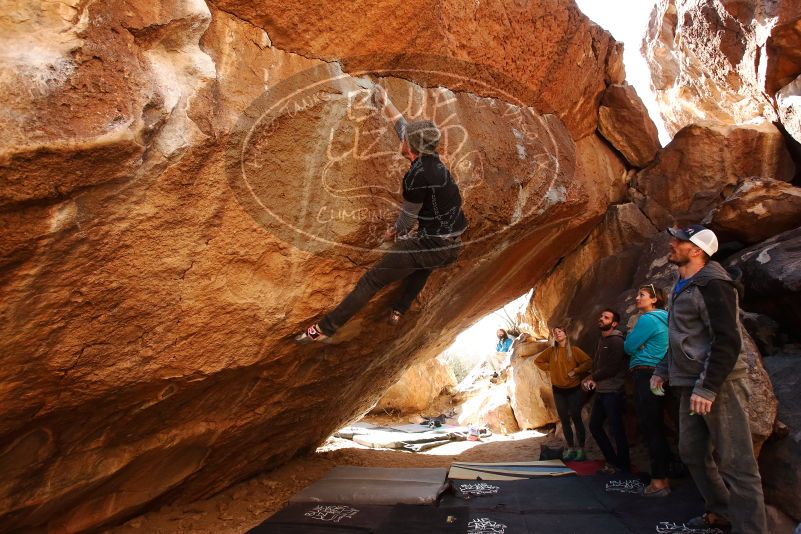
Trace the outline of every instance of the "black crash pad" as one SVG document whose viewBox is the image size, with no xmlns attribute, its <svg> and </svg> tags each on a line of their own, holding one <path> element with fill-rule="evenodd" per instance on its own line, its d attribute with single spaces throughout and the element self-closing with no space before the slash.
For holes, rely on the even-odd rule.
<svg viewBox="0 0 801 534">
<path fill-rule="evenodd" d="M 464 507 L 447 509 L 430 506 L 397 505 L 376 531 L 376 534 L 464 534 L 468 532 L 469 511 Z"/>
<path fill-rule="evenodd" d="M 513 534 L 518 533 L 541 534 L 631 534 L 626 526 L 610 513 L 580 513 L 576 512 L 558 513 L 513 514 L 475 510 L 471 512 L 467 533 L 472 534 Z"/>
<path fill-rule="evenodd" d="M 346 532 L 373 532 L 385 520 L 392 510 L 392 506 L 350 505 L 345 505 L 333 503 L 292 503 L 272 516 L 258 527 L 250 531 L 254 534 L 266 534 L 281 526 L 293 526 L 296 534 L 304 532 L 306 528 L 317 527 L 323 528 L 350 529 Z"/>
<path fill-rule="evenodd" d="M 672 480 L 672 491 L 669 496 L 658 498 L 645 498 L 634 492 L 640 487 L 647 485 L 647 479 L 634 476 L 607 476 L 598 475 L 590 477 L 578 477 L 595 498 L 611 511 L 633 532 L 639 533 L 670 532 L 681 532 L 683 523 L 693 517 L 701 515 L 704 511 L 704 501 L 691 479 Z"/>
<path fill-rule="evenodd" d="M 512 481 L 477 481 L 451 480 L 453 491 L 442 498 L 440 505 L 442 508 L 468 506 L 472 511 L 477 509 L 516 513 L 549 512 L 604 512 L 608 509 L 597 499 L 589 487 L 581 482 L 579 477 L 553 477 L 536 479 Z"/>
</svg>

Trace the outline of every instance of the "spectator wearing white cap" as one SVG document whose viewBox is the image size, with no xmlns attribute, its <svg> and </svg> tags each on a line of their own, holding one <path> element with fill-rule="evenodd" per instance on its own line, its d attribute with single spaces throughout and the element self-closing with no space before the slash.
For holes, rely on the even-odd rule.
<svg viewBox="0 0 801 534">
<path fill-rule="evenodd" d="M 698 224 L 682 229 L 668 229 L 672 236 L 668 261 L 678 267 L 679 278 L 674 287 L 670 301 L 668 320 L 669 349 L 666 357 L 656 368 L 650 384 L 653 389 L 659 389 L 667 381 L 680 398 L 679 437 L 679 451 L 705 501 L 706 513 L 687 522 L 690 527 L 731 526 L 734 533 L 766 533 L 766 522 L 761 481 L 751 439 L 747 406 L 750 395 L 746 381 L 747 370 L 738 311 L 738 288 L 723 267 L 711 259 L 719 246 L 714 232 Z"/>
</svg>

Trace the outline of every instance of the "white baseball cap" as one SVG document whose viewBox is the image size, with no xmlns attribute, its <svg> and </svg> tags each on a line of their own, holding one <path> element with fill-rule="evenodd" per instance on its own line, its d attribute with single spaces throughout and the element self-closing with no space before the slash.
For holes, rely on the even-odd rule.
<svg viewBox="0 0 801 534">
<path fill-rule="evenodd" d="M 668 232 L 674 237 L 683 241 L 688 241 L 693 243 L 710 256 L 714 255 L 718 248 L 718 240 L 714 232 L 701 225 L 695 224 L 682 229 L 676 228 L 668 228 Z"/>
</svg>

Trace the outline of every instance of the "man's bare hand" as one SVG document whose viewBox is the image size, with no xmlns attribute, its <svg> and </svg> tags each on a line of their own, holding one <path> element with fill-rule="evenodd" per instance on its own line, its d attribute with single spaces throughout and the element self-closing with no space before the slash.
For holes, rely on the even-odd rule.
<svg viewBox="0 0 801 534">
<path fill-rule="evenodd" d="M 697 414 L 702 415 L 707 415 L 711 412 L 713 401 L 708 400 L 698 395 L 692 394 L 690 400 L 690 407 L 691 411 Z"/>
<path fill-rule="evenodd" d="M 372 93 L 372 101 L 379 109 L 383 108 L 386 104 L 388 100 L 388 96 L 386 90 L 381 86 L 375 83 Z"/>
<path fill-rule="evenodd" d="M 663 378 L 659 376 L 655 375 L 652 375 L 650 381 L 650 389 L 653 390 L 660 390 L 662 389 L 665 382 Z"/>
<path fill-rule="evenodd" d="M 397 236 L 397 233 L 394 227 L 389 227 L 384 234 L 382 241 L 385 242 L 390 241 L 394 241 Z"/>
<path fill-rule="evenodd" d="M 582 387 L 587 391 L 591 391 L 595 389 L 597 385 L 595 381 L 590 378 L 586 378 L 582 383 Z"/>
</svg>

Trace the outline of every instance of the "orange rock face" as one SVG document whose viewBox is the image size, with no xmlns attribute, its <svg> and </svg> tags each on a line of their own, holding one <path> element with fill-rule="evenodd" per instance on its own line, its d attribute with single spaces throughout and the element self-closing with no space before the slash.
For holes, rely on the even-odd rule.
<svg viewBox="0 0 801 534">
<path fill-rule="evenodd" d="M 200 498 L 315 447 L 336 428 L 369 409 L 411 361 L 440 353 L 458 331 L 530 288 L 583 239 L 627 189 L 624 163 L 594 135 L 599 100 L 608 83 L 623 83 L 619 46 L 573 6 L 555 0 L 535 5 L 488 2 L 399 3 L 364 5 L 234 2 L 18 2 L 0 13 L 3 140 L 0 145 L 0 414 L 0 525 L 11 530 L 45 529 L 74 532 L 117 521 L 162 502 Z M 471 224 L 461 262 L 434 275 L 398 331 L 382 324 L 391 288 L 353 319 L 330 346 L 297 348 L 289 338 L 342 298 L 377 255 L 378 235 L 397 214 L 399 181 L 405 169 L 394 134 L 365 97 L 378 81 L 408 118 L 432 117 L 446 133 L 441 155 L 460 184 Z"/>
<path fill-rule="evenodd" d="M 632 86 L 625 84 L 615 84 L 608 87 L 603 96 L 599 110 L 599 131 L 626 159 L 634 167 L 644 167 L 653 160 L 661 146 L 659 142 L 657 129 L 650 117 L 643 103 Z"/>
<path fill-rule="evenodd" d="M 534 342 L 529 345 L 535 345 L 538 350 L 527 356 L 521 356 L 528 351 L 518 349 L 513 357 L 509 375 L 508 385 L 510 402 L 514 415 L 521 429 L 532 429 L 541 427 L 558 421 L 558 417 L 552 391 L 549 374 L 539 369 L 534 363 L 534 356 L 546 348 L 547 344 Z"/>
<path fill-rule="evenodd" d="M 751 126 L 688 126 L 678 133 L 667 147 L 663 149 L 652 164 L 638 173 L 633 181 L 635 186 L 645 197 L 642 206 L 644 212 L 660 229 L 672 224 L 692 224 L 700 222 L 708 213 L 730 194 L 741 179 L 752 176 L 790 181 L 795 173 L 795 166 L 787 149 L 783 136 L 775 126 L 764 123 Z"/>
<path fill-rule="evenodd" d="M 421 412 L 427 409 L 438 396 L 449 388 L 456 386 L 456 379 L 452 371 L 436 357 L 426 361 L 415 364 L 405 371 L 399 380 L 386 391 L 377 404 L 373 411 L 394 410 L 405 414 Z"/>
<path fill-rule="evenodd" d="M 253 3 L 249 0 L 223 0 L 215 3 L 221 8 L 266 30 L 275 46 L 300 55 L 328 60 L 341 59 L 346 70 L 357 68 L 377 70 L 402 66 L 403 78 L 436 83 L 439 73 L 452 67 L 452 61 L 442 62 L 442 57 L 470 62 L 469 75 L 463 79 L 463 88 L 480 95 L 502 97 L 499 88 L 544 113 L 554 113 L 562 119 L 577 140 L 595 130 L 598 103 L 607 83 L 623 83 L 621 47 L 606 32 L 590 21 L 571 3 L 548 0 L 533 6 L 499 0 L 465 2 L 461 0 L 442 0 L 433 4 L 421 0 L 350 4 L 346 10 L 336 2 L 310 3 L 297 0 Z M 499 87 L 493 71 L 504 73 L 520 83 Z"/>
<path fill-rule="evenodd" d="M 801 226 L 801 189 L 783 181 L 764 178 L 749 178 L 740 182 L 732 194 L 706 216 L 704 223 L 716 232 L 720 240 L 735 240 L 747 245 L 755 244 L 779 233 Z"/>
<path fill-rule="evenodd" d="M 778 121 L 776 99 L 777 93 L 801 73 L 801 2 L 795 0 L 730 2 L 725 0 L 659 0 L 652 13 L 642 49 L 651 68 L 652 81 L 666 126 L 673 134 L 689 124 L 698 123 L 740 124 L 763 120 Z"/>
<path fill-rule="evenodd" d="M 616 261 L 632 246 L 643 243 L 656 234 L 657 230 L 634 203 L 612 206 L 601 223 L 596 227 L 585 242 L 561 262 L 547 278 L 537 285 L 527 311 L 529 322 L 537 327 L 539 336 L 548 338 L 549 328 L 569 320 L 567 326 L 574 340 L 589 354 L 593 355 L 599 332 L 594 327 L 601 308 L 612 305 L 619 293 L 628 287 L 628 279 L 636 268 L 636 259 L 627 257 L 623 262 Z M 605 267 L 609 275 L 607 280 L 595 278 Z M 585 278 L 591 280 L 590 286 L 584 282 Z"/>
</svg>

